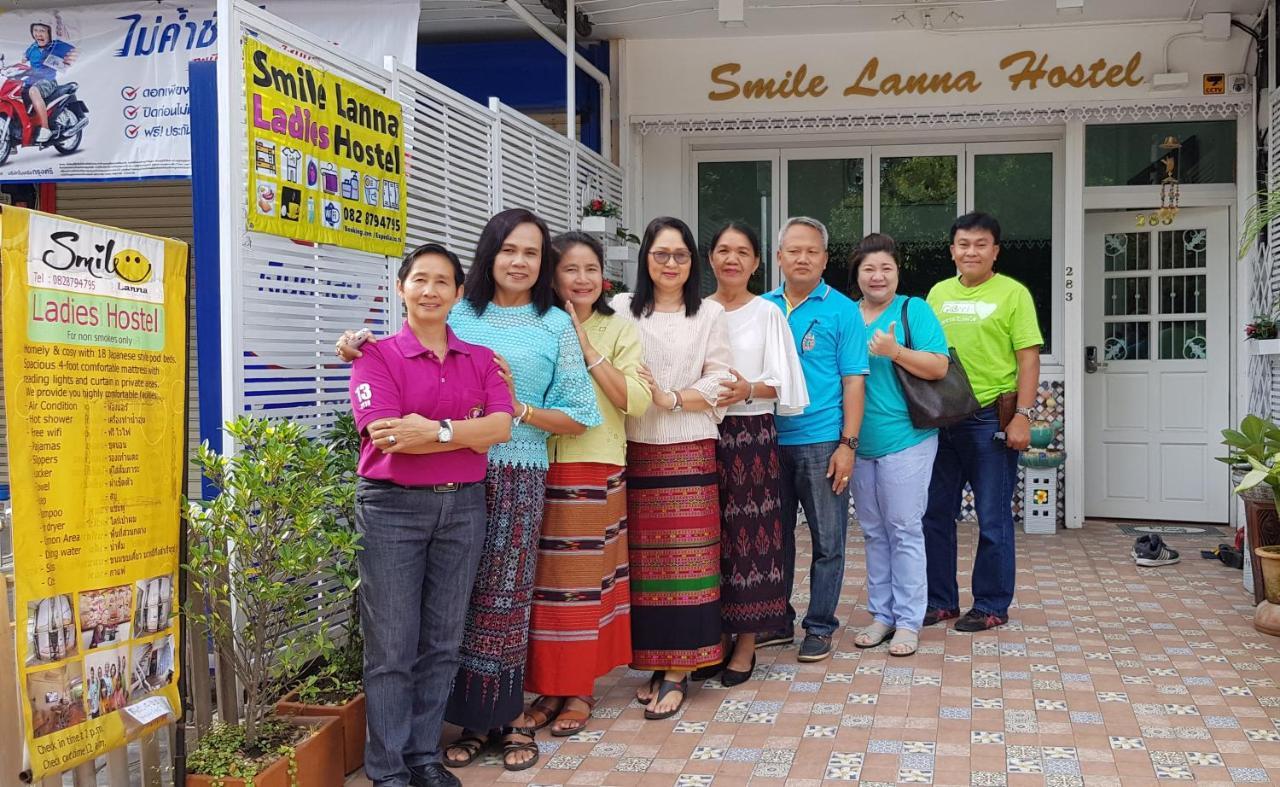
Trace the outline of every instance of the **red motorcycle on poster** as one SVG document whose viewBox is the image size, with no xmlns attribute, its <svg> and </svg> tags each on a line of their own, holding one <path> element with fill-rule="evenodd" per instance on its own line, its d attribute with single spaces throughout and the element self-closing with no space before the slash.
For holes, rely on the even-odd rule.
<svg viewBox="0 0 1280 787">
<path fill-rule="evenodd" d="M 0 165 L 4 164 L 17 147 L 26 146 L 41 149 L 52 146 L 60 153 L 68 154 L 77 150 L 82 142 L 83 130 L 87 124 L 87 107 L 76 95 L 77 83 L 69 82 L 59 85 L 50 74 L 57 74 L 50 62 L 70 63 L 74 56 L 74 47 L 52 37 L 52 25 L 43 22 L 30 25 L 34 41 L 24 61 L 10 66 L 5 66 L 4 55 L 0 53 Z"/>
</svg>

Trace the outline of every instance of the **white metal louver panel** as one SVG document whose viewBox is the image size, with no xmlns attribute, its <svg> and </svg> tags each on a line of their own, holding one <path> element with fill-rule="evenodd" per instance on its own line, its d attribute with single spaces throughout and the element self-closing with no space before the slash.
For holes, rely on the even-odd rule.
<svg viewBox="0 0 1280 787">
<path fill-rule="evenodd" d="M 593 151 L 579 143 L 575 152 L 574 180 L 575 188 L 572 220 L 575 228 L 580 226 L 583 208 L 593 199 L 602 199 L 622 209 L 624 186 L 622 170 Z M 611 258 L 605 260 L 605 276 L 621 280 L 624 276 L 624 270 L 621 262 Z M 607 246 L 625 246 L 623 239 L 605 238 Z"/>
<path fill-rule="evenodd" d="M 1254 305 L 1253 313 L 1266 313 L 1280 296 L 1280 220 L 1273 220 L 1268 226 L 1265 238 L 1266 246 L 1264 250 L 1269 297 L 1266 303 Z M 1280 89 L 1271 91 L 1269 103 L 1270 120 L 1268 130 L 1267 183 L 1270 189 L 1280 188 Z M 1280 412 L 1280 357 L 1270 356 L 1269 412 L 1261 415 L 1272 416 Z"/>
<path fill-rule="evenodd" d="M 499 105 L 501 209 L 521 207 L 532 210 L 545 220 L 553 234 L 570 230 L 571 215 L 578 213 L 580 209 L 572 210 L 570 204 L 572 164 L 571 148 L 568 140 L 505 105 Z"/>
<path fill-rule="evenodd" d="M 407 176 L 408 246 L 412 247 L 427 242 L 442 243 L 460 256 L 468 269 L 481 231 L 494 211 L 494 163 L 491 156 L 492 142 L 497 119 L 492 112 L 446 87 L 402 65 L 397 72 L 399 97 L 405 109 L 406 149 L 409 160 Z"/>
</svg>

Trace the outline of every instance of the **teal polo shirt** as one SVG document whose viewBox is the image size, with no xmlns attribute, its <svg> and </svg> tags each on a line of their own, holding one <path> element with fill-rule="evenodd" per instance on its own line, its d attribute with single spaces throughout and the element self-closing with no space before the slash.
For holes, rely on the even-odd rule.
<svg viewBox="0 0 1280 787">
<path fill-rule="evenodd" d="M 776 418 L 779 445 L 803 445 L 840 440 L 843 423 L 843 399 L 842 376 L 869 374 L 868 351 L 865 329 L 854 302 L 821 280 L 812 293 L 793 309 L 789 309 L 782 285 L 762 296 L 778 304 L 787 317 L 805 377 L 810 403 L 803 414 Z"/>
</svg>

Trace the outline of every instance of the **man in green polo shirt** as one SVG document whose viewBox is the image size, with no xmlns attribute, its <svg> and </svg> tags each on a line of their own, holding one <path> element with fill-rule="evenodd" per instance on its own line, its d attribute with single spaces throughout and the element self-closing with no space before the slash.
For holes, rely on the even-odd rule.
<svg viewBox="0 0 1280 787">
<path fill-rule="evenodd" d="M 955 348 L 968 376 L 981 409 L 962 423 L 941 429 L 923 524 L 927 557 L 928 601 L 924 625 L 958 617 L 957 631 L 981 631 L 1006 623 L 1015 587 L 1015 541 L 1012 501 L 1016 488 L 1018 452 L 1029 446 L 1031 416 L 1039 381 L 1039 356 L 1042 339 L 1031 295 L 1024 285 L 993 270 L 1000 248 L 1000 225 L 992 215 L 976 212 L 960 216 L 951 227 L 951 251 L 958 275 L 934 285 L 927 299 L 940 320 L 949 345 Z M 972 487 L 979 528 L 979 543 L 972 573 L 973 607 L 961 618 L 957 577 L 957 521 L 965 482 Z M 1016 413 L 1005 429 L 1005 441 L 997 442 L 996 433 L 1001 431 L 996 399 L 1016 392 Z"/>
</svg>

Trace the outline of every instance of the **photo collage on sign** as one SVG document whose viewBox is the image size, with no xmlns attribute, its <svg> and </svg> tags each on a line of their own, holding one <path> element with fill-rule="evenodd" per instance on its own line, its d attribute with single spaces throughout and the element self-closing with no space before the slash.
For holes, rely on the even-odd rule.
<svg viewBox="0 0 1280 787">
<path fill-rule="evenodd" d="M 324 229 L 339 230 L 343 225 L 343 202 L 354 208 L 368 208 L 395 211 L 400 209 L 400 184 L 392 178 L 385 179 L 354 169 L 338 166 L 272 140 L 254 139 L 253 163 L 257 176 L 254 200 L 259 215 L 313 225 L 319 223 Z"/>
<path fill-rule="evenodd" d="M 33 737 L 38 738 L 120 710 L 173 682 L 175 639 L 174 629 L 175 601 L 173 576 L 163 575 L 123 585 L 49 597 L 28 604 L 26 643 L 27 698 L 32 710 Z"/>
</svg>

